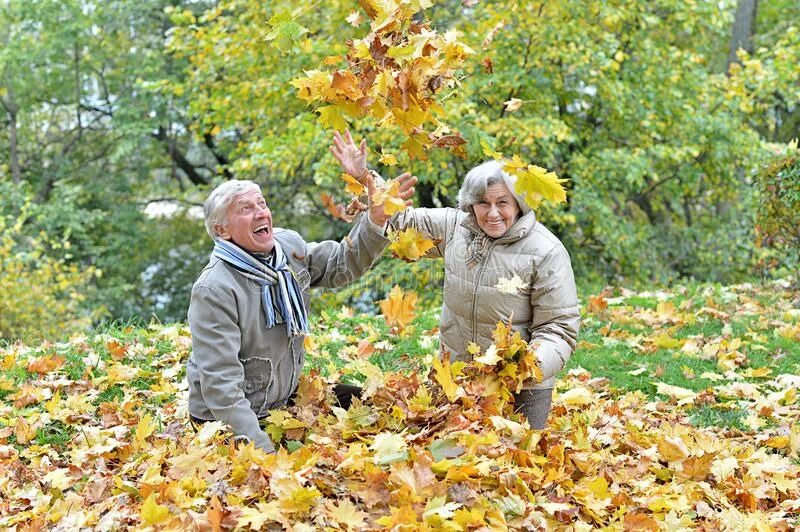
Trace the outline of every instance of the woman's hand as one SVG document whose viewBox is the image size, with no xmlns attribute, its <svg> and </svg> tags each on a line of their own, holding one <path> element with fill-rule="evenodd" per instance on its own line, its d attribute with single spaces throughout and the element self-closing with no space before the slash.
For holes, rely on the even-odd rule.
<svg viewBox="0 0 800 532">
<path fill-rule="evenodd" d="M 367 152 L 366 139 L 362 140 L 359 146 L 357 147 L 348 129 L 346 130 L 344 138 L 338 131 L 334 131 L 333 142 L 329 149 L 333 155 L 339 162 L 343 171 L 354 177 L 363 183 L 367 172 Z"/>
<path fill-rule="evenodd" d="M 365 178 L 368 196 L 369 219 L 378 226 L 384 226 L 390 217 L 384 211 L 384 204 L 374 205 L 372 198 L 376 191 L 376 186 L 372 174 L 367 173 Z M 399 182 L 398 195 L 408 206 L 412 204 L 411 198 L 414 196 L 414 186 L 418 179 L 407 172 L 398 176 L 396 179 Z"/>
</svg>

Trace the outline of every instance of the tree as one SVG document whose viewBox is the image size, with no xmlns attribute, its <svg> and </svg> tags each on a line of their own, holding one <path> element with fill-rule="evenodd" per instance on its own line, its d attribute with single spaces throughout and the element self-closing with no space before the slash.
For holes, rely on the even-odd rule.
<svg viewBox="0 0 800 532">
<path fill-rule="evenodd" d="M 515 152 L 570 179 L 572 192 L 566 208 L 539 213 L 569 243 L 585 273 L 599 265 L 603 276 L 656 277 L 695 276 L 721 278 L 746 271 L 747 261 L 738 258 L 747 247 L 748 201 L 732 202 L 743 190 L 735 168 L 751 169 L 764 154 L 758 131 L 749 126 L 741 98 L 731 91 L 724 75 L 725 52 L 730 42 L 732 4 L 687 3 L 670 0 L 647 3 L 620 0 L 599 5 L 568 2 L 464 4 L 443 1 L 418 16 L 431 20 L 435 30 L 457 29 L 466 44 L 478 52 L 447 100 L 441 121 L 468 140 L 465 159 L 431 151 L 427 160 L 411 160 L 401 147 L 407 137 L 367 119 L 351 122 L 374 146 L 373 162 L 382 155 L 395 155 L 401 169 L 409 168 L 419 175 L 427 202 L 451 202 L 463 173 L 485 156 L 482 144 Z M 338 1 L 310 14 L 287 3 L 229 0 L 176 30 L 173 51 L 190 59 L 192 66 L 186 87 L 194 114 L 205 117 L 203 129 L 225 138 L 236 175 L 265 175 L 276 202 L 307 219 L 310 204 L 320 206 L 313 192 L 319 186 L 333 188 L 335 172 L 324 150 L 329 135 L 287 90 L 286 82 L 300 71 L 343 65 L 344 41 L 364 36 L 368 19 Z M 263 39 L 271 31 L 276 33 L 287 20 L 308 30 L 289 32 L 282 49 Z M 271 20 L 266 28 L 257 22 Z"/>
</svg>

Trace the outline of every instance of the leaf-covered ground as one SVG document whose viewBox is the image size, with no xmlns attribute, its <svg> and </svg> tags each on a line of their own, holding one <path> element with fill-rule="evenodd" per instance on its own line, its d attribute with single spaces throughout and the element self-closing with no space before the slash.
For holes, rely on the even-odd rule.
<svg viewBox="0 0 800 532">
<path fill-rule="evenodd" d="M 784 283 L 762 286 L 696 286 L 671 292 L 637 293 L 610 290 L 587 298 L 580 346 L 559 383 L 547 431 L 530 431 L 515 416 L 504 416 L 506 390 L 487 367 L 467 368 L 437 364 L 436 311 L 423 312 L 401 335 L 389 331 L 381 317 L 354 316 L 346 310 L 322 314 L 308 343 L 308 366 L 315 369 L 303 382 L 295 407 L 272 414 L 267 429 L 284 443 L 275 456 L 227 442 L 217 423 L 207 424 L 198 433 L 188 426 L 182 377 L 191 342 L 185 327 L 116 328 L 61 344 L 12 345 L 0 350 L 0 526 L 4 529 L 76 528 L 255 529 L 441 529 L 445 530 L 587 528 L 607 526 L 613 529 L 792 529 L 800 525 L 800 375 L 800 300 Z M 330 408 L 327 379 L 364 382 L 369 398 L 346 411 Z M 487 365 L 502 359 L 507 348 L 481 357 Z M 424 377 L 432 364 L 437 366 L 430 381 Z"/>
</svg>

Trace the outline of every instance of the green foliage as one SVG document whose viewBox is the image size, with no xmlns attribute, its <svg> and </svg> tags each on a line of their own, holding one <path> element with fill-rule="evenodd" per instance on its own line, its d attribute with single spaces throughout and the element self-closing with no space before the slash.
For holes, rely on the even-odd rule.
<svg viewBox="0 0 800 532">
<path fill-rule="evenodd" d="M 463 174 L 484 158 L 481 141 L 501 151 L 507 149 L 570 180 L 571 192 L 567 207 L 543 209 L 539 218 L 554 229 L 571 250 L 577 270 L 587 278 L 669 281 L 681 277 L 729 280 L 747 275 L 753 259 L 751 190 L 744 178 L 765 155 L 760 128 L 749 125 L 770 104 L 747 106 L 754 97 L 739 75 L 726 76 L 724 66 L 734 5 L 672 1 L 649 3 L 620 1 L 604 3 L 551 2 L 539 5 L 497 1 L 464 8 L 459 1 L 442 1 L 422 14 L 440 32 L 456 27 L 460 40 L 478 52 L 457 87 L 446 94 L 442 121 L 469 141 L 464 161 L 446 152 L 431 152 L 427 161 L 411 161 L 401 147 L 406 138 L 366 117 L 350 125 L 369 141 L 373 166 L 382 154 L 396 154 L 400 166 L 378 168 L 386 176 L 408 169 L 419 175 L 422 205 L 453 204 Z M 362 38 L 368 30 L 364 22 L 346 23 L 351 5 L 334 1 L 313 13 L 292 10 L 291 3 L 228 0 L 194 20 L 173 18 L 177 25 L 170 46 L 175 55 L 191 60 L 188 78 L 175 88 L 188 95 L 193 113 L 204 118 L 201 131 L 214 131 L 221 142 L 229 142 L 233 171 L 242 176 L 267 176 L 267 193 L 288 227 L 323 213 L 317 191 L 335 189 L 336 166 L 326 151 L 328 137 L 309 108 L 305 108 L 285 83 L 306 69 L 332 70 L 345 64 L 341 56 L 346 38 Z M 759 61 L 772 67 L 764 82 L 788 94 L 796 72 L 785 67 L 796 49 L 784 36 L 764 33 L 760 40 L 779 44 L 774 57 L 766 46 Z M 262 38 L 289 20 L 310 30 L 275 47 Z M 505 105 L 513 99 L 521 102 L 518 108 Z M 263 20 L 273 20 L 271 28 L 263 28 Z"/>
<path fill-rule="evenodd" d="M 302 5 L 284 0 L 143 0 L 139 2 L 66 0 L 13 0 L 0 3 L 0 214 L 16 218 L 26 197 L 33 200 L 20 238 L 35 239 L 41 230 L 69 241 L 70 250 L 45 245 L 47 255 L 81 271 L 100 269 L 104 275 L 92 278 L 80 304 L 120 320 L 155 315 L 164 321 L 184 318 L 190 284 L 204 264 L 209 248 L 200 221 L 187 215 L 150 219 L 142 211 L 153 197 L 198 205 L 212 185 L 229 178 L 251 178 L 263 184 L 278 226 L 299 229 L 308 240 L 342 237 L 348 226 L 327 217 L 319 193 L 339 194 L 338 167 L 327 150 L 330 134 L 289 83 L 311 69 L 333 71 L 346 67 L 347 39 L 361 39 L 370 31 L 369 19 L 357 2 L 337 0 Z M 582 283 L 600 286 L 610 281 L 667 282 L 686 277 L 726 281 L 745 277 L 757 260 L 764 268 L 796 269 L 799 259 L 784 231 L 799 226 L 794 222 L 761 234 L 758 244 L 781 245 L 757 249 L 753 236 L 756 205 L 767 197 L 761 184 L 754 187 L 748 177 L 772 154 L 773 146 L 796 137 L 800 118 L 800 45 L 797 1 L 759 2 L 752 52 L 740 52 L 740 64 L 726 65 L 735 3 L 615 0 L 601 3 L 559 1 L 536 3 L 438 1 L 415 16 L 443 35 L 451 29 L 475 52 L 457 72 L 458 84 L 436 91 L 444 111 L 436 118 L 468 141 L 464 160 L 445 150 L 430 151 L 427 161 L 411 160 L 402 148 L 407 136 L 365 117 L 349 123 L 371 145 L 370 164 L 389 178 L 407 169 L 419 176 L 418 206 L 453 205 L 463 175 L 485 157 L 481 143 L 504 153 L 515 153 L 568 179 L 568 205 L 541 207 L 536 215 L 565 242 Z M 317 300 L 319 304 L 373 302 L 396 282 L 432 298 L 439 297 L 437 281 L 428 284 L 425 269 L 439 267 L 429 261 L 416 268 L 386 261 L 362 283 Z"/>
<path fill-rule="evenodd" d="M 101 272 L 93 267 L 80 268 L 75 264 L 69 264 L 63 256 L 68 256 L 71 245 L 70 240 L 42 231 L 31 238 L 22 229 L 27 218 L 24 206 L 21 214 L 16 217 L 0 214 L 0 276 L 0 339 L 4 340 L 40 338 L 61 338 L 65 333 L 85 328 L 91 323 L 93 315 L 82 308 L 81 303 L 85 300 L 87 287 L 94 276 Z M 50 252 L 57 252 L 55 257 Z"/>
<path fill-rule="evenodd" d="M 778 249 L 779 255 L 766 258 L 763 266 L 789 265 L 796 276 L 800 265 L 800 154 L 795 143 L 787 152 L 775 158 L 756 174 L 755 183 L 760 195 L 757 212 L 757 237 L 762 247 Z"/>
</svg>

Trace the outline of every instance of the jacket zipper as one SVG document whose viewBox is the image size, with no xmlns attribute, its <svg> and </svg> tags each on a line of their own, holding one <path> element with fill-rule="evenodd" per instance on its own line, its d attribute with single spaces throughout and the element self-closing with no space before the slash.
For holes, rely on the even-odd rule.
<svg viewBox="0 0 800 532">
<path fill-rule="evenodd" d="M 472 327 L 473 333 L 472 342 L 477 344 L 477 314 L 476 307 L 478 291 L 481 285 L 482 276 L 496 241 L 492 241 L 486 253 L 476 280 L 473 296 L 472 311 Z"/>
</svg>

